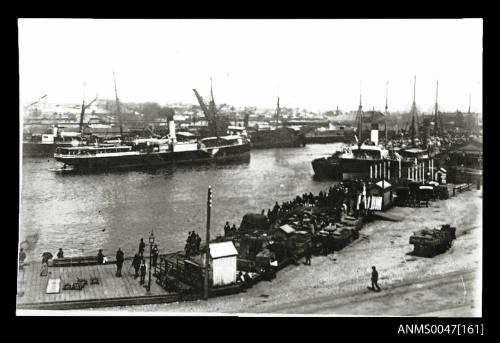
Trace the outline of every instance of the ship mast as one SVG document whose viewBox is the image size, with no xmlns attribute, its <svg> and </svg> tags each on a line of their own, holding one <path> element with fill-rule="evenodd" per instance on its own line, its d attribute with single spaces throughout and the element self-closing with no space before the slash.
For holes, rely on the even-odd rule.
<svg viewBox="0 0 500 343">
<path fill-rule="evenodd" d="M 279 96 L 277 99 L 276 119 L 275 125 L 277 129 L 278 127 L 278 123 L 280 116 L 280 111 Z"/>
<path fill-rule="evenodd" d="M 412 115 L 411 130 L 411 138 L 412 146 L 415 146 L 415 136 L 418 135 L 418 128 L 415 124 L 415 119 L 417 112 L 415 99 L 416 87 L 416 74 L 414 77 L 414 85 L 413 102 L 411 110 Z M 416 124 L 418 125 L 418 119 Z"/>
<path fill-rule="evenodd" d="M 360 81 L 360 101 L 358 111 L 358 134 L 359 132 L 358 146 L 360 149 L 362 142 L 362 128 L 363 121 L 362 102 L 362 81 Z"/>
<path fill-rule="evenodd" d="M 113 72 L 114 83 L 115 91 L 116 102 L 117 110 L 117 115 L 119 120 L 120 132 L 120 136 L 123 142 L 123 128 L 120 110 L 120 104 L 117 91 L 116 80 L 114 70 Z"/>
<path fill-rule="evenodd" d="M 437 79 L 436 86 L 436 94 L 435 107 L 434 130 L 434 136 L 437 137 L 439 136 L 439 132 L 438 115 L 438 81 Z"/>
</svg>

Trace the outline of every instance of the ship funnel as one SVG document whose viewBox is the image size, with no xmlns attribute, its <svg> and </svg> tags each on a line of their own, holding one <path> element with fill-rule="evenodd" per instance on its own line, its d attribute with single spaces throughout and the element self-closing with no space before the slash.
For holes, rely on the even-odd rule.
<svg viewBox="0 0 500 343">
<path fill-rule="evenodd" d="M 379 134 L 378 125 L 376 124 L 372 124 L 371 135 L 371 142 L 372 142 L 376 145 L 378 145 L 379 141 Z"/>
<path fill-rule="evenodd" d="M 175 143 L 176 139 L 175 122 L 174 120 L 170 120 L 169 123 L 169 129 L 170 137 Z"/>
</svg>

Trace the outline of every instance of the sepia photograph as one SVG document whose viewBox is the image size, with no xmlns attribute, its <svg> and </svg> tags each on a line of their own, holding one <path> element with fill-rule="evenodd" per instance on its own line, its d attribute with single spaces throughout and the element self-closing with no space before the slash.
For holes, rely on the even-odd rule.
<svg viewBox="0 0 500 343">
<path fill-rule="evenodd" d="M 483 19 L 78 19 L 18 18 L 19 86 L 19 211 L 16 316 L 97 316 L 382 317 L 482 318 L 483 310 Z"/>
</svg>

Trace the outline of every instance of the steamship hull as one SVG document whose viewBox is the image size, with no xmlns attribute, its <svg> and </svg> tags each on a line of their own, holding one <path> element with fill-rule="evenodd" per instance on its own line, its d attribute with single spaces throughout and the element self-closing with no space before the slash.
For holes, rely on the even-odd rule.
<svg viewBox="0 0 500 343">
<path fill-rule="evenodd" d="M 73 146 L 69 143 L 52 143 L 30 142 L 23 142 L 22 151 L 23 157 L 49 157 L 53 155 L 58 147 L 69 147 Z"/>
<path fill-rule="evenodd" d="M 314 173 L 315 178 L 319 179 L 323 179 L 342 180 L 342 169 L 337 159 L 325 158 L 319 158 L 312 161 L 312 166 Z"/>
<path fill-rule="evenodd" d="M 171 152 L 173 151 L 159 152 L 153 152 L 133 151 L 120 154 L 115 154 L 111 156 L 100 156 L 96 155 L 90 156 L 82 156 L 76 155 L 72 156 L 53 154 L 56 161 L 72 166 L 76 170 L 96 170 L 123 169 L 149 167 L 156 167 L 174 164 L 190 164 L 220 162 L 248 162 L 250 158 L 250 145 L 246 143 L 240 145 L 214 148 L 203 150 Z"/>
<path fill-rule="evenodd" d="M 252 148 L 258 149 L 269 148 L 278 148 L 297 147 L 301 147 L 306 145 L 306 137 L 301 133 L 294 132 L 293 130 L 286 128 L 277 128 L 279 129 L 268 131 L 258 131 L 249 133 Z"/>
</svg>

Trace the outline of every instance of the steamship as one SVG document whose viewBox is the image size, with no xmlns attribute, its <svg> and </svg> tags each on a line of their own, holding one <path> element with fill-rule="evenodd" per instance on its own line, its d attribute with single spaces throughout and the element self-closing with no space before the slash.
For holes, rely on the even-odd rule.
<svg viewBox="0 0 500 343">
<path fill-rule="evenodd" d="M 248 161 L 250 157 L 250 143 L 244 135 L 231 135 L 216 137 L 209 137 L 198 140 L 193 139 L 181 142 L 177 141 L 175 133 L 175 124 L 171 120 L 170 135 L 163 139 L 150 138 L 138 139 L 115 146 L 101 146 L 97 144 L 78 147 L 57 148 L 54 157 L 57 161 L 73 167 L 76 170 L 94 170 L 117 169 L 140 167 L 153 167 L 166 165 L 174 163 L 238 161 Z"/>
</svg>

